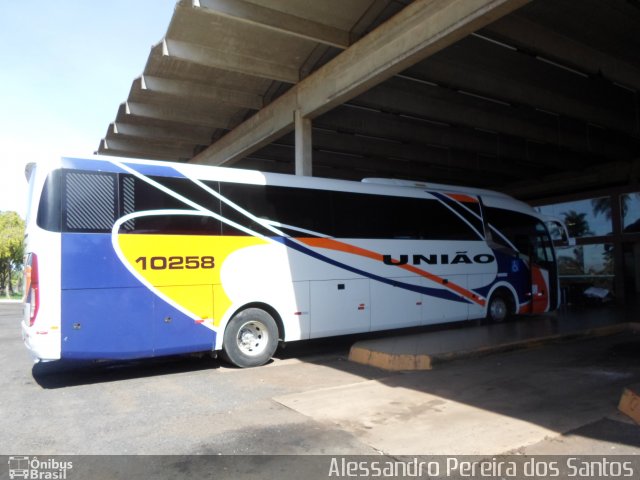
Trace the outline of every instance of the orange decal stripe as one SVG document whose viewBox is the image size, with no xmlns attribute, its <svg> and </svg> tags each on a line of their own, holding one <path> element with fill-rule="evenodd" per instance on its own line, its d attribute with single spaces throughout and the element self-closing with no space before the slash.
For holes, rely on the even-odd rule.
<svg viewBox="0 0 640 480">
<path fill-rule="evenodd" d="M 298 240 L 307 245 L 312 247 L 344 252 L 383 262 L 383 255 L 377 253 L 372 251 L 327 238 L 308 238 L 298 238 Z M 485 300 L 481 298 L 476 294 L 452 282 L 448 281 L 438 276 L 418 268 L 412 265 L 394 265 L 397 267 L 428 279 L 445 287 L 455 292 L 459 295 L 469 300 L 482 306 L 485 306 Z"/>
<path fill-rule="evenodd" d="M 313 247 L 339 251 L 369 258 L 376 260 L 383 261 L 383 255 L 365 249 L 327 238 L 299 238 L 298 240 L 307 245 Z"/>
<path fill-rule="evenodd" d="M 478 203 L 478 202 L 477 198 L 468 195 L 455 193 L 448 193 L 447 196 L 452 199 L 460 202 L 467 203 Z"/>
</svg>

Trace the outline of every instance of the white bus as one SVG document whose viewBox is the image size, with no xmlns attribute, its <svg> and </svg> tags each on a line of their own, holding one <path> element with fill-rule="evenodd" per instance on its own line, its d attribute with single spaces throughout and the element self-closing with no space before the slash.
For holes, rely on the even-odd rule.
<svg viewBox="0 0 640 480">
<path fill-rule="evenodd" d="M 225 359 L 241 368 L 267 363 L 281 342 L 482 318 L 501 321 L 509 315 L 546 312 L 558 308 L 558 279 L 554 249 L 542 216 L 525 204 L 503 194 L 484 190 L 380 179 L 357 182 L 154 161 L 97 157 L 93 159 L 63 158 L 56 167 L 29 166 L 30 198 L 27 221 L 25 314 L 22 326 L 23 340 L 36 359 L 127 359 L 220 350 Z"/>
</svg>

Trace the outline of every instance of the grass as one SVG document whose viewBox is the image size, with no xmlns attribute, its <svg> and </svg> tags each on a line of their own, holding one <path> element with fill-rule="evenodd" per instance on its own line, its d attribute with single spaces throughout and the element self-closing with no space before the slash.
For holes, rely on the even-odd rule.
<svg viewBox="0 0 640 480">
<path fill-rule="evenodd" d="M 15 293 L 7 297 L 7 296 L 2 295 L 1 297 L 0 295 L 0 300 L 22 300 L 23 295 L 20 293 Z"/>
</svg>

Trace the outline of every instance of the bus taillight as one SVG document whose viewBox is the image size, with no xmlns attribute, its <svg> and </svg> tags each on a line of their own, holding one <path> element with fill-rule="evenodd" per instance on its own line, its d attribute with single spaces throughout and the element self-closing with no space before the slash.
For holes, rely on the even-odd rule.
<svg viewBox="0 0 640 480">
<path fill-rule="evenodd" d="M 29 325 L 33 327 L 39 308 L 39 289 L 38 268 L 37 257 L 35 253 L 28 254 L 28 256 L 25 268 L 25 291 L 26 293 L 25 302 L 29 304 L 30 308 L 29 317 Z"/>
</svg>

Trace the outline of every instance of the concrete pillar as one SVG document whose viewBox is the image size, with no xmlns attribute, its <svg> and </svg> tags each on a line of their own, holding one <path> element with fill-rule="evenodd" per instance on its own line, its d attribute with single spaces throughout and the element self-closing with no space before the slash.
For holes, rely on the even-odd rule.
<svg viewBox="0 0 640 480">
<path fill-rule="evenodd" d="M 611 211 L 614 239 L 613 243 L 614 247 L 614 288 L 616 301 L 619 303 L 624 303 L 626 295 L 623 245 L 621 236 L 623 227 L 622 212 L 619 194 L 614 194 L 610 196 L 611 204 Z"/>
<path fill-rule="evenodd" d="M 633 265 L 635 277 L 635 292 L 640 294 L 640 242 L 636 242 L 633 246 Z"/>
<path fill-rule="evenodd" d="M 295 125 L 295 175 L 312 176 L 312 123 L 310 119 L 303 117 L 300 110 L 294 111 Z"/>
</svg>

